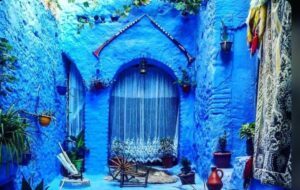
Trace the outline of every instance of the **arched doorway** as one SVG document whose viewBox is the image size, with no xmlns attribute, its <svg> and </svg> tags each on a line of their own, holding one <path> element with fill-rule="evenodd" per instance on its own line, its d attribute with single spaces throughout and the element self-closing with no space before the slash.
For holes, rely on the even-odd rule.
<svg viewBox="0 0 300 190">
<path fill-rule="evenodd" d="M 132 159 L 142 162 L 152 162 L 160 160 L 160 140 L 171 139 L 174 149 L 173 155 L 177 158 L 178 140 L 178 130 L 179 96 L 177 85 L 174 84 L 174 78 L 162 69 L 153 65 L 148 65 L 145 74 L 141 74 L 140 67 L 136 66 L 128 67 L 118 74 L 116 81 L 112 89 L 110 100 L 110 128 L 109 157 L 113 156 L 121 149 Z"/>
</svg>

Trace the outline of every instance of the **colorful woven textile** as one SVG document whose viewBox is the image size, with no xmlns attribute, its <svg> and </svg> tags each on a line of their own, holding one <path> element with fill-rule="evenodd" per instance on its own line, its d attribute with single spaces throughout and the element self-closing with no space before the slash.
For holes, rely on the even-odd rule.
<svg viewBox="0 0 300 190">
<path fill-rule="evenodd" d="M 254 177 L 264 183 L 278 185 L 290 188 L 291 186 L 291 111 L 292 107 L 291 88 L 291 7 L 288 1 L 284 0 L 272 0 L 268 6 L 266 28 L 263 41 L 262 42 L 258 89 L 257 104 L 255 141 L 254 166 Z"/>
</svg>

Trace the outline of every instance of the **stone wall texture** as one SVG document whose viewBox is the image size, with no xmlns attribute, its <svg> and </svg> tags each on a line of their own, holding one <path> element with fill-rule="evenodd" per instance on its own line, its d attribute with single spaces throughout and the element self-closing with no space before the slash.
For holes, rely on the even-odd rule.
<svg viewBox="0 0 300 190">
<path fill-rule="evenodd" d="M 255 115 L 256 84 L 257 76 L 257 63 L 255 57 L 251 58 L 247 50 L 246 37 L 246 25 L 244 24 L 247 16 L 247 12 L 249 4 L 248 0 L 236 1 L 225 1 L 211 0 L 203 7 L 199 16 L 197 47 L 198 53 L 195 68 L 197 75 L 197 84 L 195 106 L 194 151 L 196 153 L 194 156 L 198 170 L 202 177 L 206 178 L 208 176 L 209 168 L 212 164 L 213 152 L 216 151 L 219 136 L 222 135 L 225 129 L 229 136 L 227 149 L 233 152 L 232 162 L 236 156 L 245 155 L 245 142 L 239 139 L 239 131 L 241 124 L 255 121 Z M 225 54 L 220 51 L 220 41 L 221 23 L 222 19 L 229 28 L 232 35 L 233 41 L 233 45 L 231 53 Z"/>
<path fill-rule="evenodd" d="M 16 108 L 24 110 L 30 113 L 39 113 L 45 110 L 53 110 L 55 119 L 47 128 L 39 126 L 37 118 L 27 114 L 25 116 L 29 119 L 31 127 L 28 129 L 32 137 L 31 147 L 32 155 L 32 160 L 28 166 L 19 166 L 18 172 L 16 178 L 17 185 L 19 185 L 22 178 L 22 173 L 27 178 L 33 176 L 35 183 L 43 179 L 46 183 L 50 182 L 53 178 L 59 174 L 60 165 L 57 160 L 56 156 L 59 152 L 58 142 L 62 140 L 65 136 L 66 114 L 65 108 L 66 102 L 65 97 L 59 95 L 56 91 L 56 85 L 63 85 L 66 81 L 64 67 L 61 58 L 61 53 L 58 38 L 58 30 L 56 21 L 49 11 L 38 1 L 21 1 L 0 1 L 0 36 L 7 38 L 14 48 L 12 53 L 18 58 L 17 64 L 18 68 L 15 73 L 18 80 L 12 86 L 14 90 L 6 100 L 1 100 L 2 105 L 8 106 L 14 103 Z M 16 189 L 21 189 L 17 186 Z"/>
<path fill-rule="evenodd" d="M 51 14 L 40 1 L 33 1 L 17 0 L 13 3 L 3 0 L 0 3 L 0 36 L 8 38 L 15 48 L 13 52 L 18 58 L 19 68 L 15 75 L 20 79 L 14 86 L 15 90 L 7 101 L 0 102 L 6 104 L 17 101 L 17 107 L 33 113 L 39 112 L 45 109 L 55 110 L 56 121 L 47 128 L 43 128 L 38 125 L 36 118 L 30 117 L 32 124 L 32 130 L 39 133 L 34 135 L 36 141 L 32 143 L 33 159 L 28 167 L 20 167 L 16 180 L 18 184 L 23 173 L 26 177 L 33 176 L 38 180 L 43 178 L 48 182 L 58 175 L 60 168 L 55 155 L 59 152 L 58 142 L 63 140 L 65 135 L 66 119 L 66 98 L 57 94 L 55 86 L 66 83 L 65 71 L 61 58 L 61 50 L 66 53 L 76 65 L 88 88 L 91 79 L 98 68 L 104 78 L 114 79 L 122 68 L 129 66 L 144 57 L 167 69 L 171 75 L 181 78 L 179 67 L 186 67 L 187 61 L 182 52 L 145 17 L 138 23 L 119 37 L 103 50 L 98 60 L 91 54 L 102 44 L 134 20 L 144 14 L 148 14 L 158 22 L 161 26 L 178 40 L 197 60 L 189 67 L 197 82 L 197 88 L 187 96 L 180 92 L 179 157 L 185 156 L 191 159 L 196 166 L 197 171 L 203 179 L 207 178 L 212 163 L 213 153 L 216 149 L 218 138 L 226 130 L 229 136 L 227 149 L 233 152 L 232 161 L 237 157 L 245 155 L 245 142 L 239 139 L 239 129 L 243 123 L 255 121 L 255 113 L 257 70 L 256 57 L 250 57 L 246 41 L 246 27 L 245 22 L 249 7 L 249 0 L 209 0 L 201 9 L 199 15 L 186 17 L 182 16 L 170 5 L 160 0 L 152 0 L 150 5 L 132 11 L 128 17 L 122 18 L 117 22 L 110 22 L 110 14 L 116 9 L 124 5 L 126 1 L 103 0 L 98 4 L 85 7 L 80 3 L 61 2 L 62 10 L 56 10 L 56 18 Z M 97 93 L 87 91 L 85 106 L 85 136 L 86 144 L 90 151 L 86 158 L 86 174 L 97 174 L 106 172 L 109 131 L 109 102 L 111 87 Z M 229 27 L 233 37 L 233 45 L 231 53 L 227 54 L 220 53 L 220 32 L 222 19 Z M 106 22 L 84 26 L 78 33 L 77 15 L 85 15 L 93 22 L 94 15 L 105 15 Z M 238 183 L 234 178 L 232 184 Z M 241 171 L 241 163 L 237 170 Z"/>
<path fill-rule="evenodd" d="M 71 6 L 72 12 L 64 12 L 60 14 L 59 22 L 63 51 L 69 55 L 77 66 L 81 73 L 88 87 L 92 78 L 98 68 L 104 78 L 114 79 L 119 71 L 135 63 L 142 57 L 148 58 L 150 62 L 168 70 L 171 75 L 180 78 L 181 74 L 179 67 L 186 67 L 187 63 L 186 57 L 180 51 L 176 46 L 145 17 L 138 23 L 121 35 L 102 51 L 99 61 L 92 53 L 107 40 L 137 18 L 144 14 L 148 14 L 153 18 L 167 31 L 183 44 L 192 55 L 196 55 L 196 40 L 197 16 L 183 17 L 175 10 L 170 5 L 158 0 L 153 0 L 151 4 L 141 9 L 134 9 L 128 17 L 122 18 L 117 22 L 111 22 L 109 17 L 113 10 L 117 5 L 112 1 L 107 1 L 95 9 L 91 7 L 86 9 L 79 4 L 67 4 L 61 6 Z M 86 158 L 86 172 L 93 174 L 101 173 L 106 171 L 109 134 L 109 101 L 111 86 L 105 90 L 98 93 L 88 92 L 86 98 L 85 120 L 86 134 L 86 143 L 90 150 L 90 154 Z M 179 136 L 179 156 L 184 155 L 191 158 L 193 152 L 190 151 L 192 147 L 194 122 L 194 94 L 185 95 L 181 92 Z M 93 24 L 93 27 L 86 25 L 78 34 L 76 17 L 83 14 L 88 16 L 93 23 L 93 16 L 104 14 L 106 18 L 106 23 Z"/>
</svg>

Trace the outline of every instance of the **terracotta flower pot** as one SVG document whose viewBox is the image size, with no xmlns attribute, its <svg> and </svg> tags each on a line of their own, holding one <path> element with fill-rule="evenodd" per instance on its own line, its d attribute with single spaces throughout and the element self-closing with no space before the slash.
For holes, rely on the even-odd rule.
<svg viewBox="0 0 300 190">
<path fill-rule="evenodd" d="M 182 173 L 178 175 L 181 181 L 182 185 L 191 184 L 195 184 L 195 173 L 193 172 L 189 172 L 191 173 L 184 174 Z"/>
<path fill-rule="evenodd" d="M 191 88 L 192 87 L 188 84 L 183 84 L 182 87 L 183 92 L 188 93 L 190 92 Z"/>
<path fill-rule="evenodd" d="M 230 166 L 231 156 L 231 152 L 215 152 L 214 155 L 214 161 L 215 165 L 219 168 L 229 168 Z"/>
<path fill-rule="evenodd" d="M 221 47 L 221 50 L 224 52 L 230 52 L 231 51 L 232 43 L 233 42 L 228 41 L 224 41 L 220 43 Z"/>
<path fill-rule="evenodd" d="M 163 156 L 162 159 L 162 164 L 164 168 L 169 168 L 173 167 L 173 157 L 171 156 Z"/>
<path fill-rule="evenodd" d="M 206 184 L 209 190 L 221 190 L 223 186 L 222 179 L 223 175 L 223 171 L 219 169 L 215 168 L 217 167 L 212 167 L 211 169 L 211 173 L 208 179 Z"/>
<path fill-rule="evenodd" d="M 49 125 L 51 121 L 52 118 L 49 116 L 44 115 L 40 115 L 39 118 L 39 123 L 40 125 L 45 127 Z"/>
</svg>

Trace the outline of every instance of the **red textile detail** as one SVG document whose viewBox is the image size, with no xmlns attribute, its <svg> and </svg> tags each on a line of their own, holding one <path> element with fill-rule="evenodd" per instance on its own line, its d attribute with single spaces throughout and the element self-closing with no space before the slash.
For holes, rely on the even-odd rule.
<svg viewBox="0 0 300 190">
<path fill-rule="evenodd" d="M 258 33 L 256 32 L 251 43 L 251 47 L 250 50 L 252 55 L 255 53 L 258 48 L 259 44 L 259 40 Z"/>
<path fill-rule="evenodd" d="M 253 157 L 251 156 L 246 162 L 244 170 L 243 177 L 245 179 L 251 179 L 253 176 Z"/>
</svg>

